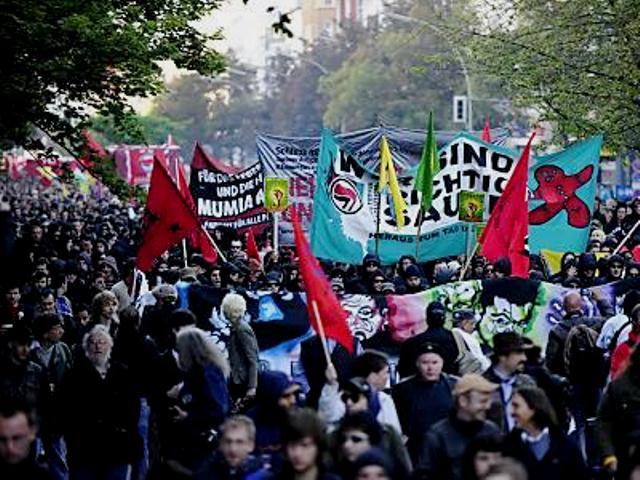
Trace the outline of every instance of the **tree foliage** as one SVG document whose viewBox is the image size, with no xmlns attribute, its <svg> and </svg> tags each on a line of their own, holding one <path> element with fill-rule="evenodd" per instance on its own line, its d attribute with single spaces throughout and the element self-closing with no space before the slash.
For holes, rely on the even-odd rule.
<svg viewBox="0 0 640 480">
<path fill-rule="evenodd" d="M 511 0 L 504 2 L 493 0 L 480 0 L 478 10 L 484 14 L 484 21 L 472 23 L 459 22 L 451 28 L 471 51 L 475 69 L 479 74 L 499 79 L 513 98 L 519 105 L 538 108 L 541 118 L 556 123 L 559 136 L 566 137 L 582 137 L 598 133 L 605 133 L 605 140 L 611 148 L 640 148 L 640 4 L 640 0 L 553 0 L 542 2 L 535 0 Z"/>
<path fill-rule="evenodd" d="M 172 60 L 177 66 L 207 74 L 219 73 L 224 67 L 224 58 L 210 46 L 210 42 L 220 37 L 219 33 L 208 35 L 199 33 L 191 23 L 219 6 L 220 0 L 128 0 L 6 0 L 0 10 L 0 41 L 2 49 L 0 84 L 0 143 L 6 145 L 21 144 L 38 150 L 37 131 L 42 132 L 74 154 L 80 154 L 83 146 L 82 131 L 91 113 L 97 112 L 113 119 L 115 129 L 142 140 L 141 127 L 135 120 L 127 98 L 133 96 L 146 96 L 158 93 L 162 85 L 161 71 L 157 61 Z"/>
</svg>

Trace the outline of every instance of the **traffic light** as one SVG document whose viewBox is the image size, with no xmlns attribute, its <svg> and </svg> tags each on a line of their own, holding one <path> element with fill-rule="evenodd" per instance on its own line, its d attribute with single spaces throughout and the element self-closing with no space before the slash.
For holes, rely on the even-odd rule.
<svg viewBox="0 0 640 480">
<path fill-rule="evenodd" d="M 453 123 L 467 123 L 467 111 L 468 113 L 467 102 L 468 100 L 466 96 L 453 96 Z"/>
</svg>

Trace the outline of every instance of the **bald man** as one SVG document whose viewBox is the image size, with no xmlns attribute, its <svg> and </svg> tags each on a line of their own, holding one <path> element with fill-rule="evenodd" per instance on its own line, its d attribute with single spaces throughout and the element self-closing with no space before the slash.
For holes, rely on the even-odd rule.
<svg viewBox="0 0 640 480">
<path fill-rule="evenodd" d="M 567 372 L 565 371 L 564 358 L 564 350 L 566 339 L 572 327 L 583 324 L 599 332 L 607 319 L 615 314 L 610 302 L 607 298 L 603 296 L 600 289 L 592 289 L 592 297 L 595 301 L 601 316 L 594 316 L 588 317 L 582 296 L 578 290 L 573 290 L 567 293 L 563 300 L 564 317 L 550 332 L 546 348 L 545 361 L 548 367 L 552 372 L 567 377 Z"/>
</svg>

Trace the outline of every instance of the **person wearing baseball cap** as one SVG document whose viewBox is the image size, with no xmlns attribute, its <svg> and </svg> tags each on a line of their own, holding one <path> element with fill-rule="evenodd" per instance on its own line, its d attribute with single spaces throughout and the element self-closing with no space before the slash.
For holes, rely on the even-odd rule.
<svg viewBox="0 0 640 480">
<path fill-rule="evenodd" d="M 425 434 L 433 424 L 446 417 L 453 406 L 453 390 L 456 383 L 456 378 L 443 372 L 444 359 L 442 351 L 437 344 L 426 342 L 415 348 L 413 357 L 414 375 L 394 386 L 392 390 L 392 396 L 395 403 L 403 433 L 408 437 L 407 445 L 411 458 L 415 461 L 419 452 L 419 446 L 422 439 Z"/>
<path fill-rule="evenodd" d="M 486 419 L 493 395 L 498 390 L 499 386 L 476 374 L 467 374 L 460 378 L 453 389 L 454 401 L 454 408 L 450 415 L 436 423 L 423 436 L 416 465 L 415 478 L 424 479 L 445 479 L 460 480 L 462 476 L 463 457 L 466 449 L 473 439 L 482 436 L 499 434 L 499 429 L 496 424 Z"/>
</svg>

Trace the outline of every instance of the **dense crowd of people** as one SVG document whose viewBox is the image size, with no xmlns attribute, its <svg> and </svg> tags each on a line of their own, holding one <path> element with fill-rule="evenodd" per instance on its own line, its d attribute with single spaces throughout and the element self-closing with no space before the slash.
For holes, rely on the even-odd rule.
<svg viewBox="0 0 640 480">
<path fill-rule="evenodd" d="M 472 310 L 449 311 L 437 300 L 427 305 L 425 330 L 401 344 L 397 360 L 383 351 L 354 346 L 354 354 L 329 339 L 328 363 L 318 336 L 307 340 L 300 356 L 308 384 L 298 384 L 285 372 L 260 369 L 258 343 L 247 308 L 247 292 L 260 289 L 275 295 L 305 291 L 293 247 L 271 248 L 268 236 L 261 238 L 261 259 L 249 258 L 244 238 L 229 230 L 215 230 L 214 235 L 227 260 L 213 265 L 191 249 L 186 260 L 181 245 L 159 257 L 152 272 L 144 275 L 133 267 L 141 232 L 142 207 L 123 203 L 108 195 L 86 197 L 73 190 L 22 182 L 0 182 L 0 258 L 4 267 L 0 277 L 0 479 L 300 479 L 546 480 L 576 478 L 640 480 L 640 290 L 629 290 L 620 311 L 594 289 L 598 316 L 588 314 L 579 289 L 639 276 L 640 231 L 631 232 L 640 219 L 640 200 L 597 202 L 587 253 L 564 253 L 559 272 L 552 274 L 543 258 L 531 254 L 530 278 L 561 284 L 569 289 L 563 300 L 563 319 L 555 325 L 544 348 L 513 332 L 496 333 L 489 346 L 476 334 L 478 319 Z M 412 256 L 402 256 L 394 266 L 384 267 L 377 256 L 369 253 L 360 266 L 322 263 L 335 294 L 408 294 L 457 280 L 503 278 L 512 275 L 508 258 L 492 263 L 476 255 L 466 270 L 464 256 L 420 264 Z M 186 284 L 208 285 L 222 291 L 221 315 L 231 332 L 223 350 L 211 339 L 213 326 L 179 304 L 179 290 Z"/>
</svg>

